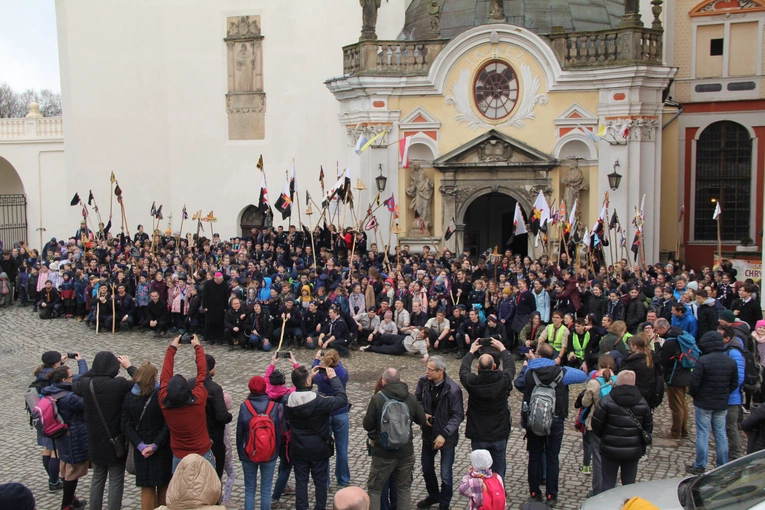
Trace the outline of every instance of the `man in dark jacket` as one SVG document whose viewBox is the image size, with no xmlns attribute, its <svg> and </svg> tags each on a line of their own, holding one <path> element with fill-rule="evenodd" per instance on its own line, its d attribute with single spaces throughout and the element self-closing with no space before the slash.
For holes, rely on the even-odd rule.
<svg viewBox="0 0 765 510">
<path fill-rule="evenodd" d="M 485 336 L 485 323 L 481 322 L 477 310 L 470 310 L 468 314 L 468 318 L 463 321 L 458 330 L 456 336 L 456 340 L 460 352 L 456 355 L 457 359 L 462 359 L 467 351 L 472 347 L 476 340 Z"/>
<path fill-rule="evenodd" d="M 528 478 L 531 501 L 543 501 L 550 506 L 557 504 L 559 471 L 559 455 L 564 432 L 564 423 L 568 416 L 569 402 L 568 385 L 584 383 L 587 379 L 587 374 L 577 369 L 559 367 L 554 359 L 555 352 L 549 343 L 540 343 L 537 348 L 538 359 L 532 351 L 527 354 L 529 361 L 524 363 L 524 367 L 515 382 L 515 387 L 524 393 L 523 406 L 527 407 L 536 384 L 536 378 L 543 385 L 551 385 L 563 370 L 563 377 L 554 389 L 556 398 L 552 425 L 548 436 L 538 436 L 527 429 L 528 449 L 529 453 Z M 543 454 L 546 462 L 546 498 L 543 499 L 540 490 Z"/>
<path fill-rule="evenodd" d="M 690 380 L 690 370 L 685 368 L 679 360 L 681 350 L 678 338 L 684 331 L 674 326 L 670 327 L 669 322 L 663 318 L 659 318 L 654 324 L 654 329 L 659 336 L 666 339 L 661 350 L 660 362 L 662 366 L 667 389 L 667 399 L 671 414 L 672 422 L 670 431 L 657 433 L 659 436 L 666 439 L 679 440 L 688 438 L 688 420 L 689 414 L 686 396 Z"/>
<path fill-rule="evenodd" d="M 652 414 L 649 406 L 635 385 L 636 373 L 630 370 L 622 370 L 619 374 L 615 388 L 600 400 L 598 406 L 593 410 L 592 423 L 592 433 L 599 437 L 601 446 L 602 478 L 601 490 L 605 491 L 615 487 L 617 474 L 620 469 L 622 485 L 635 484 L 639 461 L 643 454 L 642 432 L 652 430 Z"/>
<path fill-rule="evenodd" d="M 706 468 L 709 444 L 710 424 L 715 439 L 716 467 L 721 466 L 728 462 L 728 446 L 726 432 L 726 419 L 729 396 L 739 385 L 738 369 L 735 361 L 724 352 L 724 340 L 720 333 L 713 331 L 704 335 L 699 342 L 699 347 L 702 353 L 691 374 L 689 394 L 694 398 L 696 433 L 696 459 L 694 464 L 686 466 L 686 471 L 690 474 L 703 474 Z"/>
<path fill-rule="evenodd" d="M 464 418 L 462 389 L 446 373 L 446 360 L 440 356 L 433 356 L 428 359 L 425 376 L 421 377 L 416 387 L 416 396 L 425 413 L 426 423 L 422 430 L 422 468 L 428 496 L 417 504 L 418 508 L 425 508 L 438 504 L 440 509 L 448 509 L 452 498 L 453 490 L 452 468 L 459 436 L 459 425 Z M 441 456 L 441 485 L 440 492 L 435 469 L 435 457 L 440 450 Z"/>
<path fill-rule="evenodd" d="M 471 439 L 471 450 L 484 449 L 489 451 L 493 459 L 492 470 L 504 478 L 505 473 L 507 440 L 510 433 L 511 421 L 508 398 L 513 386 L 513 380 L 515 373 L 515 366 L 510 353 L 500 341 L 492 340 L 491 345 L 499 351 L 502 362 L 502 369 L 500 370 L 491 354 L 484 354 L 479 357 L 477 375 L 471 372 L 472 362 L 480 346 L 479 342 L 472 342 L 469 353 L 464 356 L 459 371 L 460 382 L 468 394 L 468 404 L 466 430 L 466 437 Z"/>
<path fill-rule="evenodd" d="M 85 418 L 88 435 L 88 448 L 90 461 L 93 465 L 93 475 L 90 493 L 90 508 L 102 508 L 105 484 L 108 475 L 109 483 L 108 510 L 117 510 L 121 508 L 124 483 L 125 457 L 118 457 L 112 440 L 121 434 L 121 415 L 123 398 L 133 388 L 133 381 L 117 376 L 121 365 L 131 377 L 137 369 L 131 365 L 128 356 L 116 356 L 108 351 L 101 351 L 95 355 L 91 369 L 73 382 L 72 389 L 75 394 L 83 398 L 85 409 Z"/>
<path fill-rule="evenodd" d="M 626 307 L 625 320 L 629 333 L 633 335 L 637 334 L 639 325 L 645 320 L 646 314 L 646 309 L 644 303 L 645 297 L 639 289 L 638 287 L 632 287 L 629 292 L 629 301 Z"/>
<path fill-rule="evenodd" d="M 426 419 L 425 413 L 414 396 L 409 392 L 408 385 L 400 380 L 399 372 L 394 368 L 387 368 L 382 375 L 382 389 L 371 398 L 363 422 L 363 427 L 368 433 L 372 450 L 372 458 L 367 487 L 371 502 L 370 510 L 380 510 L 382 488 L 393 473 L 395 480 L 395 485 L 398 492 L 398 510 L 411 510 L 411 487 L 415 461 L 412 432 L 410 423 L 408 444 L 396 450 L 384 448 L 380 434 L 382 413 L 385 405 L 393 401 L 402 402 L 407 406 L 410 420 L 421 426 L 425 425 Z"/>
<path fill-rule="evenodd" d="M 228 285 L 224 282 L 222 272 L 216 272 L 212 281 L 206 281 L 202 291 L 202 306 L 205 313 L 205 328 L 204 337 L 206 341 L 212 344 L 222 341 L 224 330 L 224 318 L 229 294 Z"/>
<path fill-rule="evenodd" d="M 340 309 L 332 305 L 329 311 L 329 319 L 318 339 L 319 348 L 324 349 L 336 349 L 341 357 L 348 357 L 349 353 L 348 346 L 350 342 L 350 334 L 346 322 L 341 318 Z"/>
<path fill-rule="evenodd" d="M 208 432 L 212 441 L 212 451 L 215 458 L 216 472 L 221 479 L 225 466 L 225 448 L 224 437 L 225 425 L 232 421 L 232 415 L 227 411 L 223 396 L 223 391 L 220 385 L 213 381 L 213 377 L 215 373 L 216 359 L 211 355 L 206 353 L 207 376 L 204 381 L 204 385 L 208 393 L 206 404 L 206 419 Z"/>
<path fill-rule="evenodd" d="M 718 313 L 715 307 L 716 305 L 715 300 L 709 297 L 708 292 L 703 289 L 696 290 L 697 318 L 698 338 L 700 338 L 709 331 L 716 331 L 718 324 Z"/>
<path fill-rule="evenodd" d="M 734 300 L 731 306 L 731 309 L 738 319 L 749 324 L 751 332 L 755 330 L 756 322 L 763 318 L 760 303 L 753 299 L 752 295 L 755 291 L 754 284 L 746 283 L 740 287 L 738 292 L 739 298 Z"/>
<path fill-rule="evenodd" d="M 291 428 L 291 439 L 289 445 L 289 453 L 294 467 L 296 487 L 296 510 L 309 510 L 308 489 L 309 472 L 313 479 L 315 488 L 315 509 L 325 508 L 327 498 L 328 478 L 328 460 L 334 453 L 334 444 L 330 436 L 329 425 L 330 413 L 347 405 L 347 397 L 344 387 L 332 368 L 323 369 L 334 391 L 334 396 L 326 396 L 312 391 L 312 378 L 319 370 L 318 366 L 309 371 L 306 367 L 301 366 L 293 370 L 291 377 L 296 391 L 289 395 L 286 407 L 286 418 Z"/>
<path fill-rule="evenodd" d="M 150 294 L 150 299 L 147 308 L 146 323 L 141 326 L 147 327 L 154 332 L 155 336 L 166 335 L 170 322 L 167 303 L 159 298 L 159 293 L 153 290 Z"/>
<path fill-rule="evenodd" d="M 231 299 L 231 306 L 226 312 L 224 318 L 224 340 L 228 345 L 228 351 L 234 350 L 235 346 L 240 345 L 243 349 L 248 345 L 248 340 L 245 334 L 245 328 L 250 322 L 247 312 L 241 305 L 241 301 L 237 298 Z"/>
<path fill-rule="evenodd" d="M 60 295 L 57 289 L 54 288 L 52 282 L 49 280 L 45 282 L 45 287 L 40 293 L 40 301 L 39 305 L 40 309 L 39 315 L 40 319 L 49 319 L 57 317 L 62 306 Z"/>
<path fill-rule="evenodd" d="M 293 342 L 296 347 L 300 345 L 303 337 L 302 324 L 302 315 L 292 296 L 285 297 L 284 305 L 280 307 L 279 314 L 274 320 L 280 325 L 273 330 L 272 339 L 274 345 L 278 346 L 283 333 L 286 342 L 285 346 L 289 347 Z M 284 328 L 284 333 L 281 332 Z"/>
</svg>

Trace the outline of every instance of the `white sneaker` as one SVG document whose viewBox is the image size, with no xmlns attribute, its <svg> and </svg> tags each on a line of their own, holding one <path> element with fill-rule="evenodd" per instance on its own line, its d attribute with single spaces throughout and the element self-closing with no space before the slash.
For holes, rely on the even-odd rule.
<svg viewBox="0 0 765 510">
<path fill-rule="evenodd" d="M 370 346 L 363 346 L 359 348 L 359 351 L 363 351 L 362 352 L 367 350 Z"/>
</svg>

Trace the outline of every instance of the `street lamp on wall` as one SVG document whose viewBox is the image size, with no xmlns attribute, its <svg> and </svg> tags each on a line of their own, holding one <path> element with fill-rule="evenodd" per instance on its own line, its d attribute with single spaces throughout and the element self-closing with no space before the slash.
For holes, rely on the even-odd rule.
<svg viewBox="0 0 765 510">
<path fill-rule="evenodd" d="M 382 165 L 380 162 L 379 167 L 380 173 L 375 179 L 377 188 L 380 193 L 384 192 L 386 187 L 387 181 L 387 177 L 385 177 L 382 173 Z"/>
<path fill-rule="evenodd" d="M 618 173 L 618 169 L 620 165 L 617 159 L 613 167 L 613 172 L 608 174 L 607 176 L 609 183 L 610 187 L 612 191 L 616 191 L 620 184 L 621 178 L 622 180 L 622 175 Z"/>
</svg>

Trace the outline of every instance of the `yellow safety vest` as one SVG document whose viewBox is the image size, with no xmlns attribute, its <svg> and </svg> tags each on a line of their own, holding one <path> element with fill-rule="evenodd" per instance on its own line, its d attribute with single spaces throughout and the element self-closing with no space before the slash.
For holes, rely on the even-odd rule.
<svg viewBox="0 0 765 510">
<path fill-rule="evenodd" d="M 547 342 L 552 344 L 553 348 L 557 351 L 560 351 L 562 347 L 563 335 L 563 330 L 566 329 L 566 325 L 561 325 L 558 329 L 556 334 L 555 330 L 554 325 L 550 324 L 547 328 Z"/>
<path fill-rule="evenodd" d="M 587 330 L 584 335 L 584 342 L 580 343 L 579 339 L 576 333 L 572 334 L 572 341 L 573 349 L 575 354 L 578 359 L 584 359 L 584 352 L 589 342 L 590 338 L 590 334 Z"/>
</svg>

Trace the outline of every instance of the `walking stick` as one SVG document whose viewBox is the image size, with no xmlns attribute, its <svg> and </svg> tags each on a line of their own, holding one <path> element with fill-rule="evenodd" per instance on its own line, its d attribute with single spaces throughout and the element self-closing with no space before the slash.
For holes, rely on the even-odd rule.
<svg viewBox="0 0 765 510">
<path fill-rule="evenodd" d="M 116 306 L 115 302 L 114 285 L 112 284 L 111 286 L 112 294 L 111 298 L 112 302 L 112 333 L 115 334 L 116 326 Z"/>
<path fill-rule="evenodd" d="M 282 313 L 282 318 L 283 322 L 282 322 L 280 338 L 279 344 L 277 348 L 277 354 L 281 349 L 283 340 L 285 332 L 286 326 L 286 315 Z"/>
<path fill-rule="evenodd" d="M 96 331 L 97 335 L 99 333 L 100 319 L 100 295 L 96 304 L 97 309 L 96 312 L 96 320 L 97 318 L 96 327 Z"/>
</svg>

